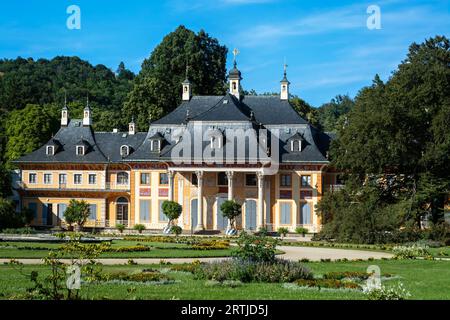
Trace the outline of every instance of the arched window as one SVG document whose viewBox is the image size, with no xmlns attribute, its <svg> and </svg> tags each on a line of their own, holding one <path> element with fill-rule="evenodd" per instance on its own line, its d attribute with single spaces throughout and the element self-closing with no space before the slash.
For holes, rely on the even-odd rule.
<svg viewBox="0 0 450 320">
<path fill-rule="evenodd" d="M 293 152 L 297 152 L 301 151 L 301 140 L 292 140 L 291 143 L 291 151 Z"/>
<path fill-rule="evenodd" d="M 121 185 L 125 185 L 128 184 L 128 173 L 126 172 L 119 172 L 117 175 L 117 184 Z"/>
<path fill-rule="evenodd" d="M 128 156 L 129 154 L 129 146 L 125 145 L 123 145 L 122 147 L 121 145 L 120 153 L 122 157 Z"/>
</svg>

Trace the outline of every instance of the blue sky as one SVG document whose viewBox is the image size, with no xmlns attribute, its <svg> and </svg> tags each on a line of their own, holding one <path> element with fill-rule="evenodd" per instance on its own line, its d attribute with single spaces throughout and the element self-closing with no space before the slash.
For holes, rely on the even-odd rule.
<svg viewBox="0 0 450 320">
<path fill-rule="evenodd" d="M 231 0 L 173 0 L 163 1 L 135 0 L 126 1 L 110 0 L 55 0 L 51 1 L 39 0 L 20 1 L 4 0 L 0 7 L 0 58 L 33 57 L 51 58 L 57 55 L 76 55 L 95 64 L 103 64 L 115 70 L 120 61 L 124 61 L 127 67 L 138 73 L 142 62 L 165 35 L 181 24 L 195 31 L 203 29 L 229 48 L 228 67 L 232 62 L 231 50 L 236 46 L 240 51 L 238 65 L 244 75 L 243 87 L 261 92 L 279 90 L 279 81 L 282 77 L 282 68 L 285 58 L 288 65 L 288 77 L 291 82 L 291 91 L 315 106 L 328 101 L 339 93 L 354 96 L 362 86 L 370 85 L 376 72 L 385 80 L 405 57 L 410 43 L 419 42 L 437 34 L 450 36 L 450 0 L 407 1 L 403 0 L 361 1 Z M 81 8 L 81 30 L 69 30 L 66 26 L 67 15 L 66 8 L 74 4 Z M 381 29 L 369 30 L 365 24 L 369 15 L 366 11 L 369 5 L 378 5 L 381 10 Z"/>
</svg>

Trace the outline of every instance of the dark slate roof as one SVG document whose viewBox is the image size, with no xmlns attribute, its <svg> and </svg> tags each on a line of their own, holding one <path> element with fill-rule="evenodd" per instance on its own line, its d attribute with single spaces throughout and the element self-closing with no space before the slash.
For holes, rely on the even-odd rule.
<svg viewBox="0 0 450 320">
<path fill-rule="evenodd" d="M 144 140 L 147 134 L 146 132 L 139 132 L 133 135 L 129 135 L 128 133 L 120 132 L 95 132 L 95 138 L 97 143 L 100 147 L 102 152 L 105 154 L 106 158 L 113 162 L 119 161 L 123 160 L 120 154 L 120 147 L 124 145 L 130 146 L 129 147 L 130 156 L 137 150 Z"/>
<path fill-rule="evenodd" d="M 221 100 L 209 109 L 193 117 L 191 117 L 191 121 L 249 121 L 250 115 L 251 110 L 244 104 L 240 103 L 235 96 L 230 94 L 226 94 Z"/>
<path fill-rule="evenodd" d="M 69 123 L 67 127 L 62 127 L 50 141 L 35 151 L 22 157 L 15 161 L 17 163 L 38 163 L 42 162 L 49 163 L 106 163 L 110 161 L 121 161 L 120 148 L 123 144 L 130 146 L 130 153 L 137 149 L 145 138 L 146 133 L 138 133 L 134 135 L 129 135 L 126 133 L 93 132 L 90 126 L 82 126 L 82 120 L 73 119 Z M 46 146 L 53 143 L 55 139 L 59 142 L 60 146 L 53 156 L 46 155 Z M 86 155 L 76 156 L 76 146 L 81 144 L 87 146 Z"/>
</svg>

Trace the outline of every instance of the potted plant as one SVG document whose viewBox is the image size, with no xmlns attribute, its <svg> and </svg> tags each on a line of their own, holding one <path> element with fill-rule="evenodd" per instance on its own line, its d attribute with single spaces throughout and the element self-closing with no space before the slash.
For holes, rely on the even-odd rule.
<svg viewBox="0 0 450 320">
<path fill-rule="evenodd" d="M 119 223 L 117 224 L 116 224 L 115 228 L 122 234 L 125 229 L 125 225 L 120 223 Z"/>
<path fill-rule="evenodd" d="M 287 235 L 289 231 L 288 229 L 284 227 L 280 227 L 277 231 L 279 235 L 280 234 L 282 239 Z"/>
<path fill-rule="evenodd" d="M 297 234 L 301 234 L 304 238 L 305 236 L 308 232 L 308 229 L 303 227 L 297 227 L 295 230 Z"/>
<path fill-rule="evenodd" d="M 174 201 L 167 201 L 167 200 L 162 203 L 162 208 L 163 212 L 169 220 L 167 225 L 164 229 L 163 232 L 167 234 L 171 232 L 171 227 L 175 225 L 174 220 L 178 219 L 182 212 L 182 206 L 178 203 Z"/>
<path fill-rule="evenodd" d="M 242 207 L 240 204 L 233 200 L 225 200 L 227 201 L 223 202 L 220 208 L 223 216 L 229 219 L 229 225 L 226 231 L 227 236 L 228 235 L 235 235 L 237 232 L 235 224 L 236 220 L 236 219 L 241 213 Z"/>
<path fill-rule="evenodd" d="M 134 230 L 137 230 L 139 234 L 141 234 L 143 230 L 147 229 L 146 228 L 145 225 L 141 224 L 137 224 L 135 225 L 134 226 Z"/>
</svg>

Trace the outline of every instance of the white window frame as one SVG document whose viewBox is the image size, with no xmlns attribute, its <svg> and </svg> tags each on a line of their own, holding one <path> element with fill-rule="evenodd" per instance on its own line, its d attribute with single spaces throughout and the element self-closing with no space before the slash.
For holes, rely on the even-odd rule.
<svg viewBox="0 0 450 320">
<path fill-rule="evenodd" d="M 85 146 L 77 145 L 76 148 L 76 155 L 80 156 L 80 155 L 84 156 L 85 154 Z M 79 152 L 79 148 L 81 148 L 82 152 L 80 154 Z"/>
<path fill-rule="evenodd" d="M 97 183 L 97 173 L 88 173 L 88 184 L 91 185 L 96 185 Z M 91 183 L 90 178 L 92 176 L 96 177 L 93 179 L 95 180 L 94 183 Z"/>
<path fill-rule="evenodd" d="M 130 173 L 129 173 L 126 171 L 119 171 L 118 173 L 117 171 L 116 178 L 116 184 L 119 185 L 123 186 L 124 185 L 128 185 L 130 180 Z M 127 176 L 126 183 L 119 182 L 119 174 L 122 174 L 120 173 L 125 173 Z"/>
<path fill-rule="evenodd" d="M 312 183 L 312 176 L 309 174 L 304 174 L 306 175 L 301 175 L 300 179 L 301 185 L 301 187 L 311 187 Z M 309 177 L 309 182 L 307 178 L 307 181 L 305 185 L 304 182 L 303 178 Z"/>
<path fill-rule="evenodd" d="M 35 172 L 29 172 L 28 175 L 28 183 L 31 184 L 37 184 L 38 178 L 38 174 Z M 34 182 L 31 181 L 30 176 L 33 175 L 35 176 L 35 178 Z"/>
<path fill-rule="evenodd" d="M 43 182 L 45 185 L 49 185 L 52 184 L 53 178 L 53 174 L 51 173 L 44 173 L 43 178 Z M 46 181 L 46 177 L 50 177 L 49 181 Z"/>
<path fill-rule="evenodd" d="M 53 146 L 46 146 L 46 155 L 53 155 L 55 154 L 54 149 L 55 151 L 55 147 Z M 51 149 L 51 153 L 50 151 Z"/>
<path fill-rule="evenodd" d="M 291 141 L 291 152 L 300 152 L 302 149 L 302 144 L 301 140 L 296 139 Z M 294 145 L 295 147 L 295 142 L 298 142 L 298 148 L 299 149 L 295 150 Z"/>
<path fill-rule="evenodd" d="M 76 185 L 82 185 L 83 183 L 83 174 L 81 173 L 74 173 L 73 178 L 73 184 Z M 81 179 L 79 183 L 76 182 L 76 178 L 74 178 L 78 175 L 82 176 L 81 177 Z"/>
<path fill-rule="evenodd" d="M 158 153 L 161 149 L 161 140 L 153 139 L 151 140 L 149 141 L 151 141 L 151 145 L 150 146 L 151 151 L 158 151 Z M 157 150 L 154 150 L 154 142 L 157 141 L 158 143 L 158 145 Z"/>
<path fill-rule="evenodd" d="M 58 183 L 61 184 L 67 184 L 68 180 L 67 178 L 67 174 L 65 173 L 58 173 Z M 65 182 L 61 182 L 61 176 L 65 176 Z"/>
<path fill-rule="evenodd" d="M 122 145 L 120 148 L 120 154 L 122 157 L 130 155 L 129 154 L 129 146 L 127 145 Z M 124 150 L 126 150 L 125 154 L 123 151 L 125 147 L 126 149 Z"/>
</svg>

